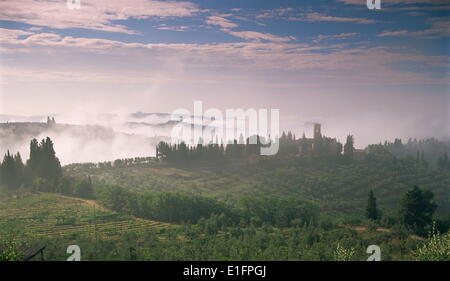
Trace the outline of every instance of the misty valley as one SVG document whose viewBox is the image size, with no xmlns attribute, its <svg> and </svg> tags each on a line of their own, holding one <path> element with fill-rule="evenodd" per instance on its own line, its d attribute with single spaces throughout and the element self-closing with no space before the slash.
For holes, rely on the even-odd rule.
<svg viewBox="0 0 450 281">
<path fill-rule="evenodd" d="M 119 123 L 106 115 L 102 125 L 78 125 L 59 123 L 53 116 L 44 121 L 28 119 L 17 122 L 6 120 L 0 124 L 0 146 L 3 156 L 0 168 L 0 260 L 73 260 L 66 250 L 72 244 L 80 248 L 80 260 L 219 261 L 273 261 L 302 260 L 364 261 L 371 257 L 368 248 L 380 249 L 376 260 L 406 260 L 425 261 L 450 259 L 450 140 L 430 138 L 388 141 L 356 149 L 354 136 L 349 134 L 344 143 L 322 134 L 321 124 L 315 123 L 313 130 L 299 137 L 287 130 L 277 140 L 280 149 L 276 155 L 262 157 L 259 136 L 254 144 L 244 137 L 227 143 L 199 143 L 194 146 L 183 143 L 171 143 L 169 134 L 172 127 L 186 121 L 170 119 L 168 114 L 136 113 L 130 116 L 136 120 Z"/>
</svg>

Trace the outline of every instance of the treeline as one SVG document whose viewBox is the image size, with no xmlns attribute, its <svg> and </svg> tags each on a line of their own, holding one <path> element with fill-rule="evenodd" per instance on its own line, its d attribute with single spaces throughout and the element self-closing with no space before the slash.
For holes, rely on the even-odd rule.
<svg viewBox="0 0 450 281">
<path fill-rule="evenodd" d="M 261 154 L 261 148 L 266 146 L 267 140 L 262 137 L 256 135 L 244 140 L 242 136 L 237 140 L 232 143 L 225 144 L 212 143 L 205 145 L 200 141 L 196 146 L 190 146 L 183 142 L 176 144 L 172 144 L 164 142 L 160 142 L 157 147 L 157 158 L 172 164 L 206 164 L 211 165 L 229 163 L 236 163 L 236 160 L 240 160 L 251 161 Z M 290 132 L 287 133 L 283 132 L 281 137 L 274 141 L 278 142 L 279 149 L 276 155 L 279 156 L 293 155 L 316 159 L 339 160 L 347 163 L 354 160 L 354 139 L 352 135 L 347 136 L 346 144 L 343 145 L 335 139 L 326 137 L 320 135 L 313 139 L 307 139 L 304 134 L 303 137 L 298 139 Z"/>
<path fill-rule="evenodd" d="M 155 162 L 155 157 L 135 157 L 132 158 L 117 159 L 113 161 L 107 161 L 96 163 L 74 163 L 66 165 L 64 168 L 66 170 L 76 171 L 82 169 L 105 169 L 115 167 L 125 167 L 132 166 L 147 165 Z"/>
<path fill-rule="evenodd" d="M 133 215 L 137 217 L 167 222 L 179 223 L 184 222 L 196 223 L 201 218 L 209 217 L 213 214 L 224 214 L 228 217 L 233 217 L 232 211 L 226 206 L 215 200 L 195 195 L 190 195 L 179 193 L 156 192 L 154 193 L 134 193 L 117 186 L 103 188 L 99 193 L 99 200 L 107 207 L 116 212 Z"/>
<path fill-rule="evenodd" d="M 246 225 L 252 225 L 259 226 L 266 224 L 281 227 L 306 226 L 317 222 L 318 220 L 319 209 L 315 205 L 296 199 L 282 199 L 274 197 L 246 197 L 238 204 L 239 212 Z"/>
<path fill-rule="evenodd" d="M 63 176 L 61 165 L 59 160 L 56 156 L 53 141 L 48 137 L 39 142 L 35 139 L 31 140 L 30 145 L 30 156 L 26 163 L 23 163 L 20 153 L 13 155 L 7 151 L 0 166 L 0 183 L 6 186 L 11 190 L 23 187 L 33 191 L 52 192 L 89 199 L 95 199 L 92 181 L 90 177 L 80 180 L 73 178 Z"/>
<path fill-rule="evenodd" d="M 260 155 L 263 139 L 257 135 L 249 138 L 244 142 L 242 135 L 239 142 L 235 139 L 233 143 L 229 143 L 225 145 L 223 143 L 219 145 L 219 143 L 203 145 L 201 141 L 195 146 L 190 146 L 183 142 L 176 144 L 171 144 L 164 142 L 160 142 L 157 147 L 157 156 L 158 158 L 173 164 L 196 164 L 201 163 L 210 165 L 213 164 L 223 164 L 230 160 L 244 159 L 252 155 Z"/>
<path fill-rule="evenodd" d="M 19 152 L 13 156 L 8 149 L 3 159 L 0 169 L 0 183 L 1 183 L 12 189 L 17 188 L 23 185 L 32 183 L 34 180 L 39 179 L 50 181 L 56 180 L 62 176 L 62 172 L 61 165 L 57 157 L 54 149 L 52 140 L 48 137 L 39 142 L 35 139 L 33 139 L 30 144 L 30 156 L 25 165 Z"/>
<path fill-rule="evenodd" d="M 298 200 L 291 199 L 289 200 L 271 197 L 249 198 L 244 198 L 237 204 L 232 206 L 213 199 L 201 196 L 179 193 L 158 192 L 134 193 L 117 186 L 103 188 L 98 194 L 99 201 L 107 207 L 120 213 L 129 214 L 138 217 L 166 222 L 179 223 L 195 223 L 205 222 L 205 218 L 209 222 L 214 221 L 216 225 L 224 226 L 237 225 L 249 225 L 260 226 L 264 224 L 281 227 L 300 226 L 307 225 L 315 222 L 318 217 L 318 208 L 311 204 Z"/>
<path fill-rule="evenodd" d="M 450 169 L 450 165 L 448 159 L 448 155 L 450 152 L 450 140 L 445 141 L 441 141 L 437 139 L 433 138 L 420 140 L 414 139 L 410 139 L 405 143 L 403 143 L 402 139 L 395 139 L 394 142 L 385 142 L 383 146 L 391 153 L 395 156 L 399 158 L 407 158 L 405 157 L 415 158 L 419 162 L 426 162 L 437 166 L 442 169 Z"/>
</svg>

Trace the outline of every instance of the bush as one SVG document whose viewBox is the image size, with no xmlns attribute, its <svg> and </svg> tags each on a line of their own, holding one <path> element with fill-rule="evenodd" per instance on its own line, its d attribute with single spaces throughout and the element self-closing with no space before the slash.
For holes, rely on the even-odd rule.
<svg viewBox="0 0 450 281">
<path fill-rule="evenodd" d="M 19 250 L 19 243 L 12 239 L 4 240 L 6 239 L 1 239 L 0 242 L 0 261 L 21 261 L 21 254 Z"/>
<path fill-rule="evenodd" d="M 413 254 L 413 261 L 450 261 L 450 232 L 445 235 L 441 235 L 435 228 L 434 224 L 430 232 L 429 237 L 425 244 L 420 248 L 417 249 Z"/>
<path fill-rule="evenodd" d="M 355 249 L 353 248 L 346 248 L 342 246 L 338 243 L 336 249 L 334 253 L 334 260 L 337 261 L 351 261 L 354 259 L 355 253 Z"/>
</svg>

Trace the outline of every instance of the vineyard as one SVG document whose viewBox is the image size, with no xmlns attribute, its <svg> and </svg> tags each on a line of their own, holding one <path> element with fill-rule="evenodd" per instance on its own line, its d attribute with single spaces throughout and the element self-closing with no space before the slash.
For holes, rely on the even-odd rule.
<svg viewBox="0 0 450 281">
<path fill-rule="evenodd" d="M 37 194 L 29 193 L 13 200 L 4 197 L 0 202 L 0 235 L 13 232 L 19 233 L 23 236 L 46 237 L 69 237 L 79 235 L 89 236 L 98 239 L 115 239 L 122 234 L 132 231 L 137 233 L 152 229 L 158 232 L 162 229 L 172 227 L 171 224 L 142 219 L 127 215 L 121 215 L 108 210 L 98 205 L 93 201 L 67 197 L 60 195 L 48 193 L 41 193 Z"/>
</svg>

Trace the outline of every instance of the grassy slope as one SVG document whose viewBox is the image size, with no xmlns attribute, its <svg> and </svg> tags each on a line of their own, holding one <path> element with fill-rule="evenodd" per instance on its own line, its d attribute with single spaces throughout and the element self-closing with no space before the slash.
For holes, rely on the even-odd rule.
<svg viewBox="0 0 450 281">
<path fill-rule="evenodd" d="M 392 164 L 362 162 L 349 165 L 342 165 L 310 164 L 298 162 L 294 159 L 273 161 L 266 163 L 224 169 L 210 168 L 175 168 L 157 164 L 117 168 L 65 170 L 67 174 L 78 177 L 91 175 L 96 182 L 107 184 L 117 184 L 139 192 L 148 190 L 159 191 L 175 191 L 200 194 L 233 203 L 243 196 L 273 195 L 286 198 L 293 197 L 313 201 L 319 204 L 324 212 L 328 213 L 363 214 L 369 190 L 373 189 L 378 200 L 379 207 L 386 210 L 393 210 L 397 208 L 400 196 L 413 186 L 418 185 L 422 188 L 434 191 L 441 215 L 450 212 L 450 173 L 419 167 L 412 167 L 400 162 Z"/>
</svg>

